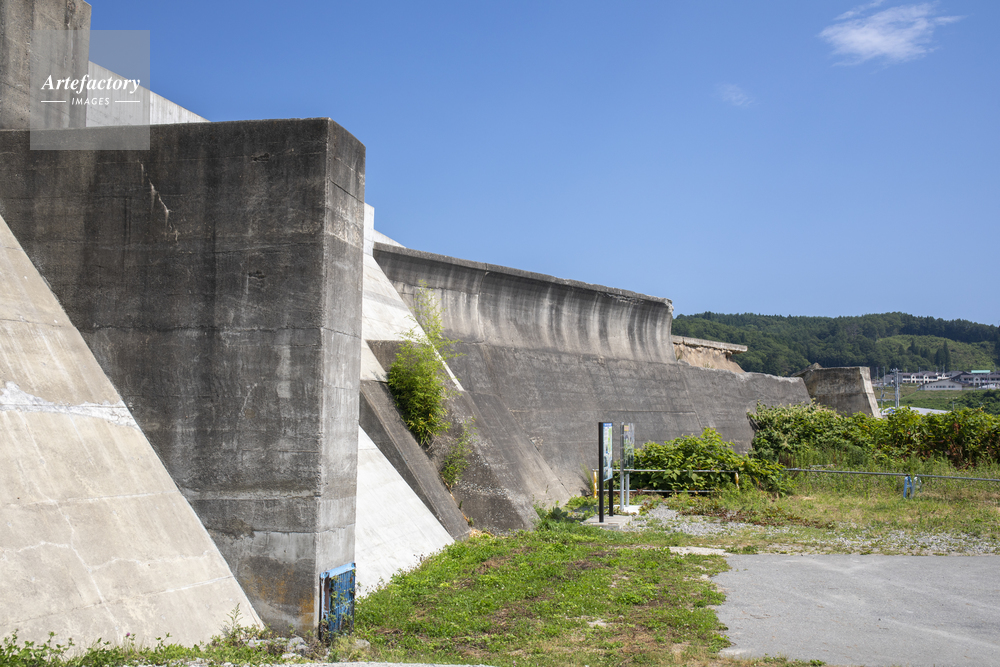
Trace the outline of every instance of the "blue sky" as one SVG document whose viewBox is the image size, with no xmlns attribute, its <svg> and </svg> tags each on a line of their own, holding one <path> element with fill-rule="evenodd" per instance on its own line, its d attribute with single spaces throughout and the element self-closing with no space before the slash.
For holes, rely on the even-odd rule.
<svg viewBox="0 0 1000 667">
<path fill-rule="evenodd" d="M 323 116 L 335 119 L 367 146 L 366 200 L 376 208 L 376 227 L 409 247 L 671 298 L 677 313 L 722 312 L 834 316 L 893 311 L 1000 324 L 996 254 L 1000 239 L 1000 4 L 992 0 L 941 0 L 937 2 L 732 1 L 638 2 L 387 2 L 134 2 L 93 0 L 93 29 L 150 29 L 152 89 L 212 121 Z"/>
</svg>

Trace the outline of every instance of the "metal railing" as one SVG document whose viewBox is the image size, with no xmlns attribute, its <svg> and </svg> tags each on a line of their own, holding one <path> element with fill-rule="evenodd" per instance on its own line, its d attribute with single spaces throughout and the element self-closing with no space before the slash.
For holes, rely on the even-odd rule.
<svg viewBox="0 0 1000 667">
<path fill-rule="evenodd" d="M 903 498 L 912 498 L 922 487 L 922 481 L 928 479 L 937 479 L 967 481 L 990 482 L 1000 483 L 1000 478 L 989 478 L 908 473 L 904 472 L 886 472 L 839 470 L 830 470 L 814 467 L 810 468 L 785 468 L 785 472 L 816 473 L 871 476 L 902 477 L 904 482 Z M 635 492 L 650 493 L 712 493 L 718 489 L 636 489 Z M 703 469 L 683 470 L 688 473 L 727 473 L 735 475 L 735 483 L 739 486 L 739 471 L 729 470 Z M 628 468 L 614 472 L 643 473 L 652 473 L 665 472 L 661 469 L 639 469 Z"/>
</svg>

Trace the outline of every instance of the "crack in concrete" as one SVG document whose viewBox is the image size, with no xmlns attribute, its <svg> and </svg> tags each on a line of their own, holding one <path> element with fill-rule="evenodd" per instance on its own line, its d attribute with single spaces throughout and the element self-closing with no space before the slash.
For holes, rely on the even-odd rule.
<svg viewBox="0 0 1000 667">
<path fill-rule="evenodd" d="M 23 413 L 32 412 L 41 412 L 98 418 L 120 426 L 130 427 L 139 430 L 138 425 L 124 403 L 120 401 L 116 404 L 105 403 L 101 404 L 86 402 L 76 405 L 54 403 L 43 398 L 26 393 L 15 382 L 7 381 L 4 387 L 0 391 L 0 411 L 11 411 Z"/>
</svg>

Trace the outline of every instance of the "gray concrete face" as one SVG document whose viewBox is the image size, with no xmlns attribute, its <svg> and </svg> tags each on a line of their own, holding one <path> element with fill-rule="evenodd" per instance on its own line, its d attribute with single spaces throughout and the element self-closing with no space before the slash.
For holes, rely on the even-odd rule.
<svg viewBox="0 0 1000 667">
<path fill-rule="evenodd" d="M 403 299 L 411 299 L 423 280 L 444 306 L 445 335 L 461 341 L 455 350 L 463 354 L 449 362 L 475 408 L 484 445 L 476 451 L 491 479 L 477 479 L 475 471 L 452 491 L 478 525 L 500 529 L 523 527 L 521 514 L 489 511 L 515 498 L 549 505 L 588 490 L 588 470 L 597 466 L 597 421 L 634 422 L 639 442 L 662 441 L 713 427 L 739 451 L 748 450 L 753 434 L 746 416 L 761 401 L 767 404 L 809 402 L 802 380 L 694 367 L 675 361 L 670 337 L 671 305 L 666 300 L 376 243 L 374 256 Z"/>
<path fill-rule="evenodd" d="M 810 396 L 819 404 L 829 407 L 845 415 L 851 415 L 860 412 L 869 416 L 880 416 L 870 377 L 870 370 L 866 367 L 850 367 L 822 368 L 816 364 L 794 375 L 803 379 Z"/>
<path fill-rule="evenodd" d="M 353 561 L 358 413 L 365 147 L 329 119 L 176 125 L 152 127 L 150 151 L 28 151 L 28 131 L 0 131 L 0 210 L 117 387 L 162 460 L 216 542 L 263 619 L 277 627 L 315 628 L 319 572 Z"/>
<path fill-rule="evenodd" d="M 88 72 L 88 51 L 87 32 L 90 27 L 91 6 L 81 0 L 0 0 L 0 129 L 27 129 L 30 124 L 31 100 L 30 82 L 31 62 L 31 30 L 67 30 L 65 42 L 59 45 L 52 66 L 53 77 L 78 79 Z M 58 105 L 48 105 L 54 108 L 44 110 L 52 114 L 45 126 L 52 128 L 84 128 L 86 121 L 86 107 L 58 108 Z"/>
<path fill-rule="evenodd" d="M 100 638 L 120 642 L 128 631 L 146 640 L 169 632 L 174 640 L 186 644 L 208 641 L 225 622 L 229 613 L 239 604 L 249 625 L 260 621 L 220 553 L 181 494 L 70 320 L 0 217 L 0 554 L 0 637 L 17 630 L 20 640 L 44 641 L 54 631 L 60 644 L 73 637 L 77 646 L 87 646 Z"/>
</svg>

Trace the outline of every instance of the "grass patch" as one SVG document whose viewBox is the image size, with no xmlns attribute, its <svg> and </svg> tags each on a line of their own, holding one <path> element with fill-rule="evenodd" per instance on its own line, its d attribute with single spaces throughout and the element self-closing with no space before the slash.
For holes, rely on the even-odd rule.
<svg viewBox="0 0 1000 667">
<path fill-rule="evenodd" d="M 150 645 L 128 632 L 121 643 L 99 640 L 86 647 L 77 647 L 71 637 L 61 644 L 52 632 L 45 642 L 20 641 L 16 632 L 0 640 L 0 667 L 116 667 L 122 665 L 174 665 L 197 661 L 205 665 L 258 665 L 288 662 L 318 661 L 323 662 L 337 660 L 338 656 L 349 657 L 355 650 L 349 640 L 341 640 L 331 648 L 313 636 L 292 641 L 268 629 L 242 625 L 240 611 L 237 605 L 220 634 L 207 643 L 187 646 L 169 642 L 170 634 L 155 638 L 155 644 Z"/>
<path fill-rule="evenodd" d="M 668 548 L 679 540 L 677 535 L 659 530 L 631 533 L 611 532 L 572 523 L 560 523 L 549 529 L 498 537 L 483 534 L 451 546 L 410 573 L 395 577 L 387 586 L 357 603 L 356 634 L 371 643 L 369 659 L 507 665 L 712 665 L 805 664 L 776 659 L 741 661 L 718 657 L 718 650 L 729 644 L 711 606 L 725 599 L 707 578 L 728 568 L 722 556 L 673 555 Z"/>
<path fill-rule="evenodd" d="M 665 500 L 666 505 L 684 515 L 703 515 L 725 524 L 741 525 L 724 532 L 690 538 L 693 544 L 722 547 L 734 553 L 798 551 L 836 553 L 935 554 L 948 553 L 1000 553 L 1000 483 L 924 479 L 915 498 L 903 498 L 903 480 L 898 477 L 849 476 L 817 473 L 800 473 L 793 478 L 795 491 L 790 495 L 778 497 L 754 490 L 729 491 L 710 497 L 676 497 Z M 973 471 L 957 471 L 946 463 L 913 461 L 913 466 L 902 466 L 916 473 L 1000 478 L 1000 466 L 981 465 Z M 892 466 L 882 466 L 883 471 L 892 471 Z"/>
</svg>

